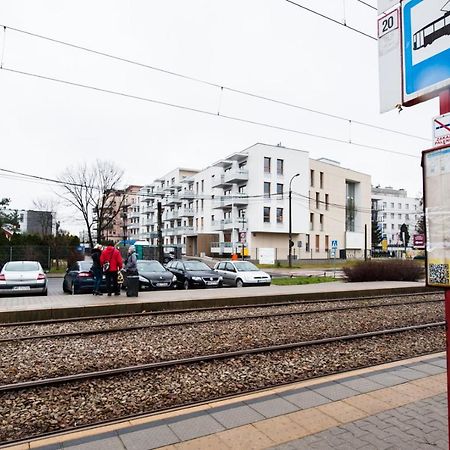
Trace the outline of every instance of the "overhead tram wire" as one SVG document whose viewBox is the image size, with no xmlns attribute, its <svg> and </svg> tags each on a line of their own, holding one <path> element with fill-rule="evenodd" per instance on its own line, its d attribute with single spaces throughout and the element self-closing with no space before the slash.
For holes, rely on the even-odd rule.
<svg viewBox="0 0 450 450">
<path fill-rule="evenodd" d="M 362 0 L 355 0 L 358 2 L 376 11 L 378 11 L 377 7 L 374 6 Z"/>
<path fill-rule="evenodd" d="M 218 118 L 226 119 L 232 121 L 255 125 L 315 138 L 326 140 L 332 142 L 336 142 L 355 146 L 417 159 L 419 156 L 394 150 L 384 148 L 361 143 L 351 140 L 340 139 L 299 130 L 275 125 L 239 117 L 221 114 L 219 115 L 215 112 L 200 109 L 178 104 L 166 102 L 146 97 L 138 96 L 119 91 L 115 91 L 103 88 L 79 83 L 29 72 L 3 67 L 0 70 L 7 71 L 13 73 L 68 85 L 87 89 L 95 91 L 147 102 L 159 105 L 192 112 Z"/>
<path fill-rule="evenodd" d="M 71 183 L 56 179 L 41 176 L 33 174 L 29 174 L 8 169 L 0 168 L 0 172 L 4 172 L 6 174 L 0 174 L 0 176 L 8 179 L 14 179 L 18 181 L 24 181 L 38 183 L 49 185 L 57 184 L 60 185 L 70 185 L 76 187 L 91 188 L 101 190 L 99 187 L 86 185 L 81 183 Z M 245 198 L 250 200 L 261 201 L 274 198 L 282 199 L 288 194 L 288 190 L 283 192 L 278 193 L 251 195 L 246 196 Z M 296 196 L 298 200 L 312 202 L 317 201 L 313 198 L 293 191 L 294 196 Z M 205 195 L 198 195 L 192 198 L 195 200 L 213 200 L 223 196 Z M 130 193 L 125 194 L 130 197 L 151 198 L 155 198 L 154 194 Z M 319 203 L 333 207 L 345 209 L 347 206 L 331 202 L 319 201 Z M 364 212 L 368 212 L 372 210 L 369 208 L 356 208 L 357 211 Z M 229 195 L 230 200 L 234 198 L 239 199 L 243 197 L 239 196 Z M 122 189 L 116 189 L 119 191 Z"/>
<path fill-rule="evenodd" d="M 5 33 L 7 29 L 33 37 L 76 49 L 129 64 L 135 65 L 147 69 L 163 73 L 172 76 L 184 79 L 220 89 L 221 92 L 226 91 L 254 98 L 261 100 L 304 111 L 362 126 L 417 139 L 423 140 L 429 142 L 429 139 L 425 137 L 402 132 L 356 120 L 328 113 L 281 100 L 234 88 L 217 83 L 198 78 L 143 63 L 137 61 L 81 46 L 75 44 L 12 27 L 0 25 L 4 27 Z"/>
<path fill-rule="evenodd" d="M 376 37 L 369 34 L 356 28 L 350 26 L 345 23 L 341 22 L 338 20 L 326 15 L 319 12 L 311 9 L 302 5 L 291 0 L 283 0 L 285 1 L 309 12 L 319 16 L 334 23 L 344 27 L 350 30 L 360 34 L 376 41 L 378 40 Z"/>
</svg>

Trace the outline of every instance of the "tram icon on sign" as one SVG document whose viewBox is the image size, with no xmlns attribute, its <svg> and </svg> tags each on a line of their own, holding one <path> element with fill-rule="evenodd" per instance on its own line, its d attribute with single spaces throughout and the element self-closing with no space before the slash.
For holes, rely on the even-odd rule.
<svg viewBox="0 0 450 450">
<path fill-rule="evenodd" d="M 450 34 L 450 0 L 443 5 L 440 11 L 444 13 L 443 16 L 439 17 L 426 25 L 415 33 L 413 35 L 413 50 L 418 50 L 434 43 L 438 39 L 442 37 Z"/>
</svg>

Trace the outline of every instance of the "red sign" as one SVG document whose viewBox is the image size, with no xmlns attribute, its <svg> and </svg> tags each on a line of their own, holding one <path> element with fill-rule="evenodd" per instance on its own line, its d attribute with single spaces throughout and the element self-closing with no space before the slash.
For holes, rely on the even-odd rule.
<svg viewBox="0 0 450 450">
<path fill-rule="evenodd" d="M 413 237 L 413 243 L 414 247 L 419 247 L 424 248 L 425 246 L 425 236 L 422 234 L 415 234 Z"/>
</svg>

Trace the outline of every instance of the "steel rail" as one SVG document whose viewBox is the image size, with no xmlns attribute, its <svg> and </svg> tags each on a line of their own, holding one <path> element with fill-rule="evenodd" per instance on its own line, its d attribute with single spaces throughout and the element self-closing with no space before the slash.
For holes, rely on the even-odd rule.
<svg viewBox="0 0 450 450">
<path fill-rule="evenodd" d="M 52 386 L 65 383 L 81 381 L 107 377 L 112 376 L 171 367 L 239 357 L 262 353 L 287 350 L 318 345 L 356 340 L 388 335 L 397 334 L 405 332 L 445 326 L 445 322 L 437 322 L 369 332 L 351 335 L 346 335 L 278 345 L 253 348 L 229 352 L 206 355 L 144 364 L 77 374 L 59 377 L 50 378 L 0 385 L 0 391 L 1 393 L 34 388 Z"/>
<path fill-rule="evenodd" d="M 147 311 L 143 312 L 93 316 L 80 317 L 57 319 L 49 319 L 33 321 L 0 323 L 0 328 L 4 328 L 16 326 L 23 327 L 34 325 L 41 325 L 62 323 L 86 321 L 118 319 L 122 318 L 169 315 L 194 313 L 198 312 L 240 310 L 240 309 L 263 308 L 304 304 L 312 304 L 329 303 L 347 301 L 359 301 L 383 299 L 418 296 L 416 295 L 429 296 L 443 293 L 438 290 L 437 291 L 425 292 L 420 291 L 412 293 L 354 297 L 331 298 L 325 299 L 291 301 L 268 303 L 261 303 L 241 305 L 235 305 L 199 308 L 174 309 L 159 311 Z M 443 297 L 440 301 L 444 301 Z"/>
<path fill-rule="evenodd" d="M 302 311 L 282 312 L 270 314 L 264 314 L 217 318 L 193 320 L 189 321 L 172 322 L 152 324 L 135 325 L 127 327 L 115 327 L 103 329 L 82 330 L 64 333 L 35 335 L 0 338 L 0 344 L 15 341 L 23 341 L 41 339 L 57 339 L 71 337 L 96 335 L 112 333 L 124 333 L 138 330 L 164 328 L 167 327 L 200 325 L 210 323 L 230 322 L 241 320 L 264 319 L 291 316 L 297 316 L 314 314 L 336 312 L 340 312 L 363 309 L 388 308 L 399 306 L 406 306 L 424 304 L 442 303 L 444 300 L 421 300 L 410 302 L 401 302 L 386 304 L 363 305 L 347 306 Z"/>
</svg>

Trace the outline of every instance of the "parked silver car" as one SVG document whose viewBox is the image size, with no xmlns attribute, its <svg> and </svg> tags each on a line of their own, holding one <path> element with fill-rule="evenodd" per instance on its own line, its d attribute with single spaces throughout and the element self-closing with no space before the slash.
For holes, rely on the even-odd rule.
<svg viewBox="0 0 450 450">
<path fill-rule="evenodd" d="M 5 263 L 0 273 L 0 294 L 20 294 L 37 293 L 41 295 L 47 295 L 47 277 L 40 263 L 36 261 L 13 261 Z"/>
<path fill-rule="evenodd" d="M 227 261 L 223 262 L 220 262 L 215 265 L 214 270 L 220 274 L 223 278 L 223 284 L 240 287 L 251 285 L 263 285 L 267 286 L 271 284 L 271 276 L 257 267 L 253 264 L 247 261 Z"/>
</svg>

